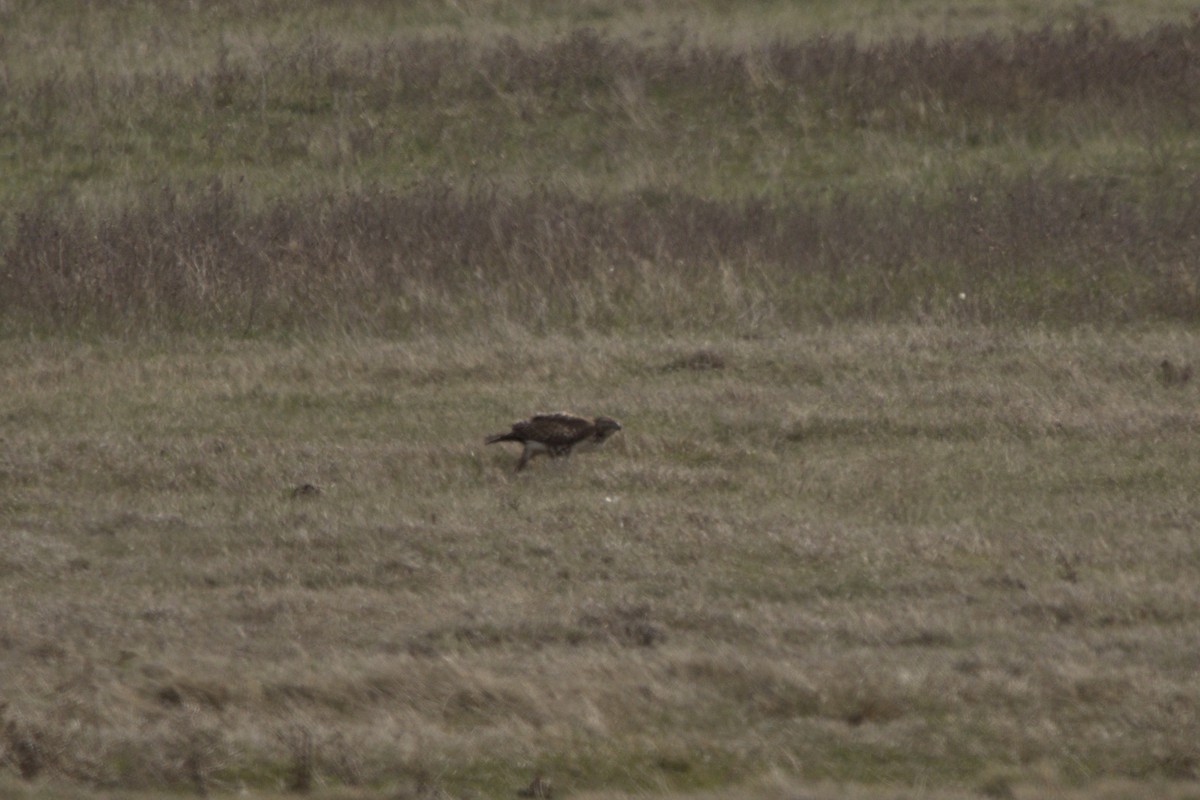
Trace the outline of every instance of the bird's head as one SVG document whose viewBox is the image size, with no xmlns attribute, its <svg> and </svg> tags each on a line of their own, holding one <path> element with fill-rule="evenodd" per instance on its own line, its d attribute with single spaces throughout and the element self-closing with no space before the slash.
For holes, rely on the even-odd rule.
<svg viewBox="0 0 1200 800">
<path fill-rule="evenodd" d="M 602 441 L 606 439 L 613 434 L 622 429 L 622 425 L 614 419 L 604 416 L 599 416 L 594 419 L 594 424 L 596 428 L 596 438 Z"/>
</svg>

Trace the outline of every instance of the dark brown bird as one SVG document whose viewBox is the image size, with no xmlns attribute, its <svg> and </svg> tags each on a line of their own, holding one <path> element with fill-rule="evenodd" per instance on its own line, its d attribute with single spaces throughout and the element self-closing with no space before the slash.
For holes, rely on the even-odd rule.
<svg viewBox="0 0 1200 800">
<path fill-rule="evenodd" d="M 572 414 L 560 412 L 549 414 L 538 414 L 513 424 L 510 432 L 491 435 L 484 440 L 486 444 L 509 441 L 521 443 L 524 447 L 516 468 L 519 472 L 536 455 L 545 454 L 553 458 L 566 457 L 575 452 L 596 448 L 623 427 L 615 419 L 599 415 L 592 420 Z"/>
</svg>

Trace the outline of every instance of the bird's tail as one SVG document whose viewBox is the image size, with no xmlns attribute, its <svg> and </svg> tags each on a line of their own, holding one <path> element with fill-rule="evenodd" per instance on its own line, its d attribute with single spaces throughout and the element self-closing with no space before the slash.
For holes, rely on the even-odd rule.
<svg viewBox="0 0 1200 800">
<path fill-rule="evenodd" d="M 510 432 L 500 433 L 488 436 L 485 440 L 485 444 L 491 444 L 504 441 L 521 441 Z"/>
</svg>

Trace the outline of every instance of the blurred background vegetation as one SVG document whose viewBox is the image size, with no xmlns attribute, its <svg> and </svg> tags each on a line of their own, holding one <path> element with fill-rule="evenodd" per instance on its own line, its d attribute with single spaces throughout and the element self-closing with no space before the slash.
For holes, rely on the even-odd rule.
<svg viewBox="0 0 1200 800">
<path fill-rule="evenodd" d="M 1071 324 L 1200 318 L 1200 272 L 1194 231 L 1200 230 L 1200 20 L 1181 2 L 1110 5 L 945 3 L 575 3 L 161 2 L 93 4 L 7 2 L 0 6 L 0 306 L 4 333 L 113 333 L 170 330 L 245 335 L 335 330 L 393 334 L 518 325 L 535 330 L 722 329 L 736 335 L 846 320 L 956 319 Z"/>
</svg>

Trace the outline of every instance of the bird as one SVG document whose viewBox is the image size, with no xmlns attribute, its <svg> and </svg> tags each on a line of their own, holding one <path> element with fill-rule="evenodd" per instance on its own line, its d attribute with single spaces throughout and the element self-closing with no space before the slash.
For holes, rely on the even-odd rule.
<svg viewBox="0 0 1200 800">
<path fill-rule="evenodd" d="M 590 420 L 584 417 L 565 412 L 539 413 L 513 424 L 509 432 L 486 436 L 485 444 L 510 441 L 521 443 L 524 447 L 515 471 L 520 472 L 533 457 L 539 454 L 545 454 L 553 458 L 569 456 L 573 452 L 580 452 L 597 447 L 623 427 L 616 420 L 605 416 L 598 416 Z"/>
</svg>

